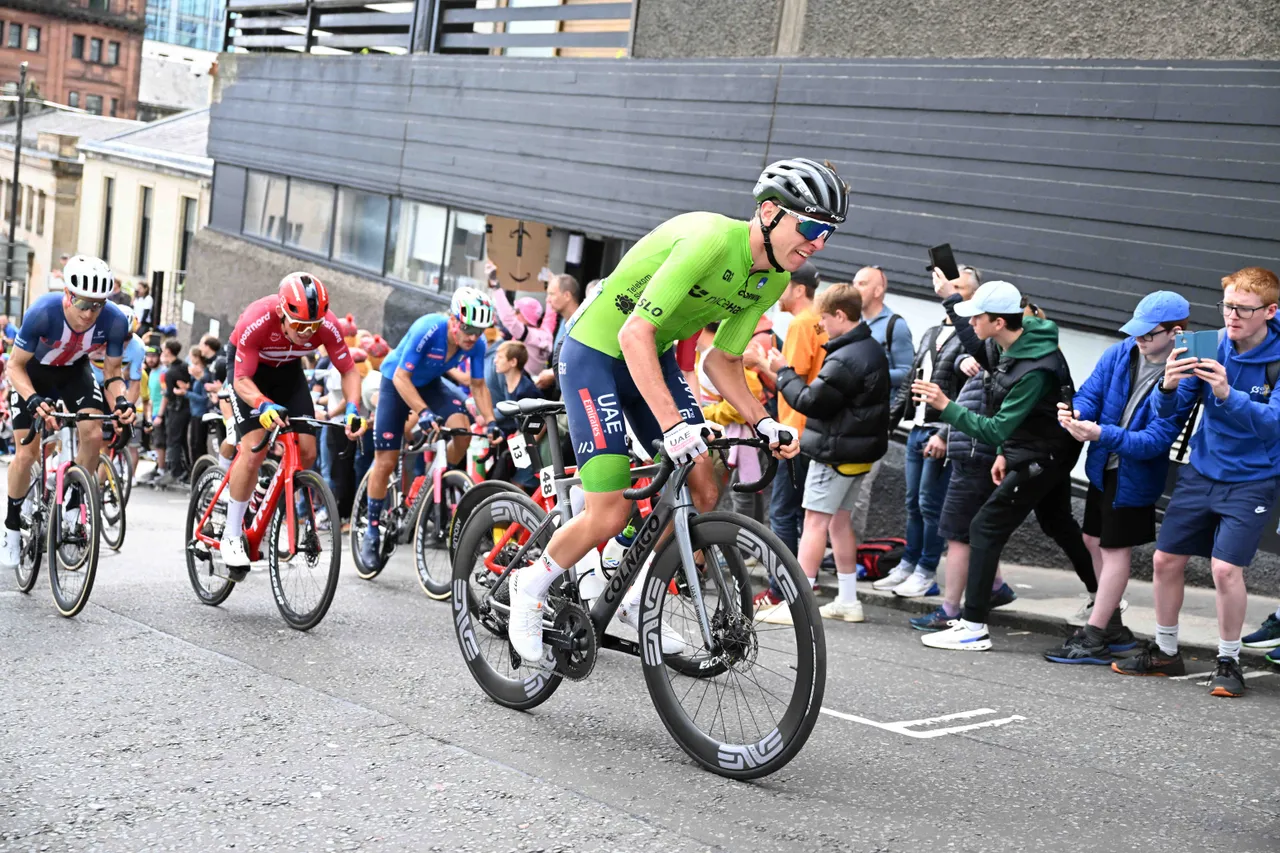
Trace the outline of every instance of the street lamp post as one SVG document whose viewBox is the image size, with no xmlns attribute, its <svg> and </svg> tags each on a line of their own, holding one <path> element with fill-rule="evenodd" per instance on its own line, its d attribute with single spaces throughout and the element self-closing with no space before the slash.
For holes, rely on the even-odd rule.
<svg viewBox="0 0 1280 853">
<path fill-rule="evenodd" d="M 20 77 L 18 89 L 16 128 L 14 151 L 13 176 L 10 197 L 11 218 L 10 217 L 6 255 L 4 290 L 5 311 L 10 317 L 14 314 L 11 303 L 14 254 L 18 216 L 18 199 L 20 171 L 22 151 L 22 128 L 25 109 L 26 84 L 28 65 L 27 61 L 20 64 Z"/>
</svg>

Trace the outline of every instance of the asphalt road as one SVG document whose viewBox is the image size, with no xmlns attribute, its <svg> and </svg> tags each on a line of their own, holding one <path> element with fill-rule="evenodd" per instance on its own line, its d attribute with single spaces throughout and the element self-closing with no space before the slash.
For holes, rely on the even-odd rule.
<svg viewBox="0 0 1280 853">
<path fill-rule="evenodd" d="M 327 620 L 307 635 L 286 629 L 275 608 L 264 571 L 256 570 L 220 609 L 202 606 L 189 589 L 182 553 L 185 494 L 136 490 L 124 553 L 103 558 L 92 602 L 74 621 L 57 617 L 44 579 L 28 597 L 0 583 L 0 851 L 16 850 L 813 851 L 1279 850 L 1280 677 L 1257 670 L 1246 699 L 1214 700 L 1196 680 L 1126 679 L 1101 668 L 1051 666 L 1037 655 L 1055 638 L 998 629 L 997 652 L 964 654 L 925 650 L 897 612 L 870 607 L 864 625 L 827 624 L 828 676 L 824 713 L 805 750 L 784 770 L 755 784 L 730 782 L 700 770 L 671 741 L 649 702 L 637 659 L 603 651 L 589 681 L 564 684 L 551 700 L 529 714 L 507 711 L 484 698 L 462 663 L 447 607 L 423 596 L 406 552 L 371 583 L 346 570 Z M 911 727 L 885 724 L 981 712 Z"/>
</svg>

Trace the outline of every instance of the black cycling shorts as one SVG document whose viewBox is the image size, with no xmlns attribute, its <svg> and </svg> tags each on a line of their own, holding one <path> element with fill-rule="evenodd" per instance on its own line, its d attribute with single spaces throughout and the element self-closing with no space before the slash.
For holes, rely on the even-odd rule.
<svg viewBox="0 0 1280 853">
<path fill-rule="evenodd" d="M 106 407 L 102 391 L 95 380 L 88 358 L 82 358 L 71 365 L 55 366 L 28 361 L 26 365 L 27 373 L 36 395 L 64 402 L 71 413 L 83 410 L 97 410 L 105 413 Z M 11 387 L 10 401 L 13 429 L 18 430 L 29 430 L 32 426 L 32 419 L 16 390 Z"/>
<path fill-rule="evenodd" d="M 265 397 L 272 402 L 285 407 L 289 417 L 315 418 L 315 406 L 300 360 L 295 360 L 282 365 L 271 365 L 260 362 L 255 373 L 251 378 Z M 242 438 L 249 433 L 262 428 L 257 418 L 252 415 L 253 406 L 233 392 L 231 402 L 237 437 Z M 230 379 L 234 382 L 234 348 L 230 347 L 227 354 L 227 362 L 231 369 Z M 314 434 L 314 428 L 299 423 L 293 431 L 300 434 Z"/>
</svg>

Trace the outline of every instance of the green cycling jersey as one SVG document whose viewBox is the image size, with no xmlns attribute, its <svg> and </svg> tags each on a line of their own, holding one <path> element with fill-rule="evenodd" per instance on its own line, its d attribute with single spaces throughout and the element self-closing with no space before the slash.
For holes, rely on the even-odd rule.
<svg viewBox="0 0 1280 853">
<path fill-rule="evenodd" d="M 692 212 L 669 219 L 637 242 L 603 283 L 599 291 L 581 307 L 568 335 L 581 343 L 617 359 L 623 358 L 618 337 L 624 322 L 634 313 L 656 326 L 656 346 L 660 355 L 676 342 L 690 337 L 712 322 L 721 321 L 713 346 L 733 356 L 742 355 L 762 315 L 776 302 L 790 281 L 790 273 L 771 271 L 753 272 L 750 245 L 750 223 L 709 212 Z"/>
</svg>

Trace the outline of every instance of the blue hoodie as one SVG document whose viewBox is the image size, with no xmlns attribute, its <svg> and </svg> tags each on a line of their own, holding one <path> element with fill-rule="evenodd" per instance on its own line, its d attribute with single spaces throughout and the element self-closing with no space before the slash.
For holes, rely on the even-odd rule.
<svg viewBox="0 0 1280 853">
<path fill-rule="evenodd" d="M 1101 436 L 1089 446 L 1086 462 L 1086 472 L 1091 485 L 1102 491 L 1106 461 L 1113 452 L 1119 456 L 1115 507 L 1143 507 L 1153 505 L 1163 492 L 1170 462 L 1169 451 L 1185 421 L 1186 411 L 1174 417 L 1159 417 L 1151 400 L 1160 393 L 1155 390 L 1135 409 L 1127 429 L 1119 425 L 1130 395 L 1130 365 L 1137 345 L 1132 337 L 1109 347 L 1074 397 L 1074 405 L 1083 420 L 1093 420 L 1101 425 Z"/>
<path fill-rule="evenodd" d="M 1185 415 L 1200 394 L 1204 394 L 1203 418 L 1192 440 L 1190 462 L 1199 473 L 1211 479 L 1224 482 L 1257 482 L 1280 476 L 1280 394 L 1272 394 L 1266 383 L 1266 364 L 1280 360 L 1280 318 L 1268 321 L 1268 334 L 1262 343 L 1245 353 L 1237 353 L 1234 346 L 1225 335 L 1219 343 L 1218 359 L 1225 367 L 1231 390 L 1226 401 L 1219 401 L 1201 379 L 1193 378 L 1182 379 L 1176 394 L 1159 391 L 1152 395 L 1158 416 Z"/>
</svg>

